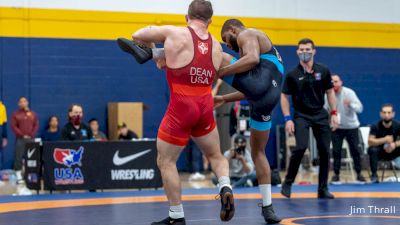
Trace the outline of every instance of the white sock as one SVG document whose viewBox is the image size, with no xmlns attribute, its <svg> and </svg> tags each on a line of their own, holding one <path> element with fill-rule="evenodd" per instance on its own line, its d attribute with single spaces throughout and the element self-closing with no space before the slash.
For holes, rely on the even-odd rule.
<svg viewBox="0 0 400 225">
<path fill-rule="evenodd" d="M 263 207 L 266 206 L 271 205 L 272 203 L 271 184 L 260 184 L 259 187 L 262 198 L 262 203 Z"/>
<path fill-rule="evenodd" d="M 230 178 L 227 176 L 221 176 L 218 180 L 218 187 L 220 192 L 222 188 L 225 187 L 229 187 L 231 190 L 232 188 L 230 184 Z"/>
<path fill-rule="evenodd" d="M 183 206 L 184 205 L 180 204 L 175 206 L 170 206 L 169 213 L 169 217 L 174 218 L 172 219 L 177 219 L 185 217 L 184 216 Z"/>
</svg>

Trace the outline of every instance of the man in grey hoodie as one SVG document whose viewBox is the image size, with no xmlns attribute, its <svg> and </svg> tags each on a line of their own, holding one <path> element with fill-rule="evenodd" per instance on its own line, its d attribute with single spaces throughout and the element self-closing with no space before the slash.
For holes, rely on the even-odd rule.
<svg viewBox="0 0 400 225">
<path fill-rule="evenodd" d="M 343 83 L 338 74 L 332 75 L 332 80 L 336 97 L 336 106 L 339 124 L 338 125 L 338 129 L 332 132 L 332 141 L 334 164 L 334 172 L 335 174 L 332 178 L 331 183 L 340 182 L 339 174 L 340 174 L 342 146 L 344 138 L 346 138 L 354 164 L 354 168 L 357 173 L 357 181 L 364 182 L 366 181 L 361 172 L 361 164 L 359 146 L 359 130 L 360 123 L 357 114 L 363 112 L 363 106 L 359 99 L 353 90 L 343 86 Z M 325 99 L 325 107 L 329 112 L 329 106 Z"/>
</svg>

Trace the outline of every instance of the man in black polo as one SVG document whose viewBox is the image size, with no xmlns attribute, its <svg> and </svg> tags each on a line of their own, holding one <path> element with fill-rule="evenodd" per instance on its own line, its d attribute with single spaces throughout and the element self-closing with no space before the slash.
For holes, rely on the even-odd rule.
<svg viewBox="0 0 400 225">
<path fill-rule="evenodd" d="M 333 199 L 334 197 L 328 190 L 327 184 L 329 164 L 329 153 L 331 137 L 331 126 L 333 130 L 337 128 L 336 101 L 330 71 L 326 66 L 314 62 L 314 56 L 316 52 L 314 44 L 312 40 L 306 38 L 299 41 L 297 51 L 300 61 L 299 65 L 288 73 L 285 79 L 281 96 L 281 106 L 285 121 L 285 128 L 289 135 L 295 135 L 296 147 L 291 154 L 289 166 L 285 180 L 282 185 L 281 193 L 290 199 L 291 191 L 291 186 L 295 179 L 297 172 L 305 151 L 308 147 L 309 135 L 309 130 L 310 126 L 316 139 L 320 162 L 319 175 L 318 198 L 324 198 Z M 324 96 L 326 92 L 331 112 L 331 120 L 329 123 L 329 113 L 323 108 L 324 104 Z M 289 95 L 291 95 L 294 109 L 294 117 L 292 118 L 290 114 Z"/>
<path fill-rule="evenodd" d="M 69 121 L 62 129 L 61 134 L 61 140 L 78 141 L 85 141 L 93 139 L 93 135 L 91 129 L 84 123 L 83 122 L 83 109 L 81 105 L 77 104 L 73 104 L 69 107 L 68 111 L 68 115 Z"/>
<path fill-rule="evenodd" d="M 371 177 L 371 183 L 378 183 L 377 171 L 378 161 L 381 160 L 392 160 L 400 156 L 400 123 L 394 120 L 395 113 L 394 108 L 392 104 L 384 104 L 381 108 L 380 116 L 381 120 L 376 124 L 372 126 L 369 135 L 368 139 L 368 143 L 369 147 L 368 152 L 370 160 L 370 166 L 372 174 Z"/>
</svg>

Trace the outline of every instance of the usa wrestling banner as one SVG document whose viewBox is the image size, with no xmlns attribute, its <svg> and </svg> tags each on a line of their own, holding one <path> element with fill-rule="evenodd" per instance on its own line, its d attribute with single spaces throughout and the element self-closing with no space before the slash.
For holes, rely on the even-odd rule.
<svg viewBox="0 0 400 225">
<path fill-rule="evenodd" d="M 46 190 L 102 189 L 145 188 L 157 188 L 162 186 L 161 176 L 156 163 L 156 145 L 155 141 L 127 141 L 125 142 L 62 142 L 44 143 L 43 148 L 44 174 L 44 186 Z"/>
</svg>

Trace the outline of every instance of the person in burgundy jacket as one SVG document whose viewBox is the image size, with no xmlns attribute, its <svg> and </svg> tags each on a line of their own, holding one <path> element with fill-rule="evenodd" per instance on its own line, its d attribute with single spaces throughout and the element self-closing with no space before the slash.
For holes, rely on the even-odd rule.
<svg viewBox="0 0 400 225">
<path fill-rule="evenodd" d="M 33 140 L 37 134 L 39 126 L 39 122 L 38 117 L 36 113 L 30 110 L 28 101 L 26 97 L 20 97 L 18 103 L 19 109 L 12 113 L 11 122 L 11 130 L 15 133 L 16 139 L 15 149 L 14 168 L 16 171 L 20 171 L 22 167 L 22 159 L 24 154 L 25 144 Z M 19 179 L 23 179 L 20 176 Z"/>
</svg>

